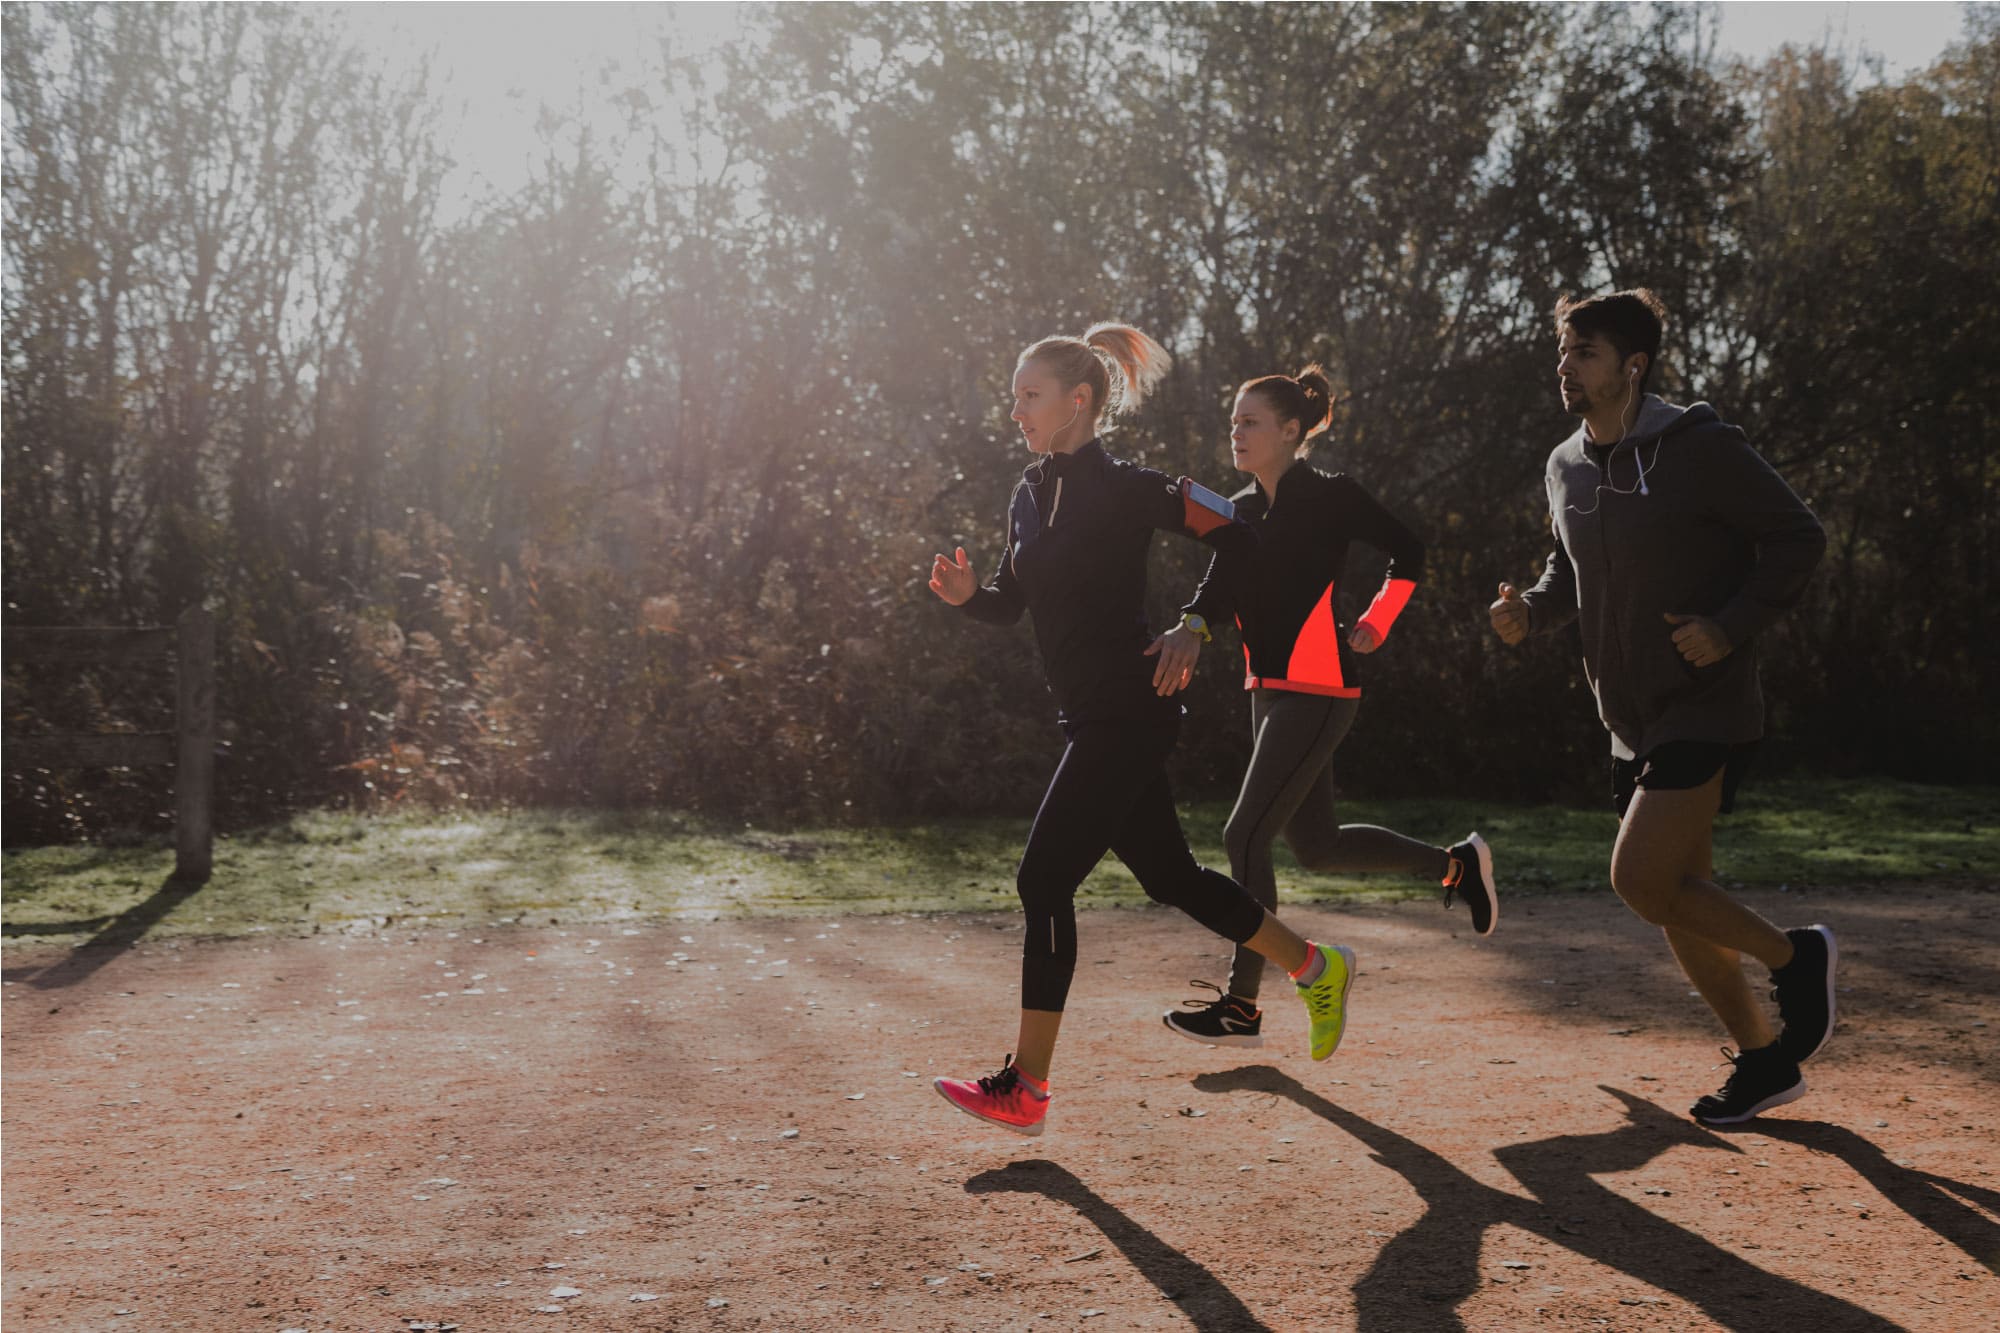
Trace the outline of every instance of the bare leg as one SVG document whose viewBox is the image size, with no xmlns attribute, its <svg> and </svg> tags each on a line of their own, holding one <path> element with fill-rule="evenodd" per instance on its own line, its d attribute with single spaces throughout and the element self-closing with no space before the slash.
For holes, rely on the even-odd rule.
<svg viewBox="0 0 2000 1333">
<path fill-rule="evenodd" d="M 1047 1082 L 1063 1013 L 1058 1011 L 1022 1009 L 1014 1063 L 1023 1072 L 1041 1081 Z"/>
<path fill-rule="evenodd" d="M 1701 788 L 1683 791 L 1639 791 L 1633 799 L 1613 854 L 1613 887 L 1642 919 L 1660 926 L 1683 971 L 1742 1050 L 1761 1049 L 1776 1039 L 1742 972 L 1741 953 L 1750 952 L 1769 965 L 1772 956 L 1788 962 L 1792 948 L 1784 935 L 1711 882 L 1713 819 L 1720 800 L 1720 775 Z"/>
<path fill-rule="evenodd" d="M 1308 956 L 1307 941 L 1267 910 L 1260 928 L 1243 945 L 1290 973 L 1304 966 Z"/>
<path fill-rule="evenodd" d="M 1720 803 L 1721 773 L 1700 788 L 1685 790 L 1639 789 L 1630 805 L 1613 852 L 1611 874 L 1614 890 L 1641 919 L 1751 956 L 1773 970 L 1791 961 L 1793 947 L 1784 933 L 1703 876 L 1710 855 L 1713 819 Z"/>
<path fill-rule="evenodd" d="M 1669 926 L 1663 931 L 1683 970 L 1742 1050 L 1758 1050 L 1776 1040 L 1776 1035 L 1743 975 L 1740 952 L 1718 946 Z M 1705 881 L 1712 881 L 1712 836 L 1704 839 L 1693 873 Z"/>
<path fill-rule="evenodd" d="M 1742 1051 L 1761 1049 L 1776 1040 L 1776 1035 L 1743 975 L 1740 954 L 1668 927 L 1664 933 L 1685 973 Z"/>
</svg>

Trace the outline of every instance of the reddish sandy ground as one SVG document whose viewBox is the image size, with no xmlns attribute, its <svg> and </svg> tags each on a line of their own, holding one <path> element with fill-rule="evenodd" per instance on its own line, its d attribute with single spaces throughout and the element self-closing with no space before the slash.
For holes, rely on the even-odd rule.
<svg viewBox="0 0 2000 1333">
<path fill-rule="evenodd" d="M 6 954 L 4 1319 L 8 1330 L 689 1328 L 1506 1329 L 1970 1330 L 2000 1326 L 2000 1062 L 2000 887 L 1753 894 L 1774 920 L 1827 920 L 1841 933 L 1843 1022 L 1801 1101 L 1732 1135 L 1702 1131 L 1683 1109 L 1720 1080 L 1715 1032 L 1652 933 L 1606 896 L 1513 900 L 1491 941 L 1465 936 L 1463 916 L 1420 903 L 1291 913 L 1308 934 L 1352 943 L 1362 961 L 1345 1046 L 1325 1065 L 1303 1055 L 1303 1012 L 1277 989 L 1264 1050 L 1212 1051 L 1171 1037 L 1158 1015 L 1223 956 L 1190 922 L 1152 909 L 1090 915 L 1046 1135 L 1022 1140 L 963 1117 L 935 1096 L 931 1076 L 991 1072 L 1011 1041 L 1019 921 L 1006 916 L 518 927 Z"/>
</svg>

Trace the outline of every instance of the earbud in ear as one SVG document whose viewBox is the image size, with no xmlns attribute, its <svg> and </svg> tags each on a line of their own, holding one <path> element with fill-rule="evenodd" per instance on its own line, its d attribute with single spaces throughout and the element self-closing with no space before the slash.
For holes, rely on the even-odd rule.
<svg viewBox="0 0 2000 1333">
<path fill-rule="evenodd" d="M 1635 366 L 1628 369 L 1628 378 L 1636 378 L 1639 373 L 1639 368 Z"/>
</svg>

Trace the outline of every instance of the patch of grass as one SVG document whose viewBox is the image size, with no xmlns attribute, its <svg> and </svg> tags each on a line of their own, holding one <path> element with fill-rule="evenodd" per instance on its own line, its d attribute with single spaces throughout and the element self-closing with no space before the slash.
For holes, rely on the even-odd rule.
<svg viewBox="0 0 2000 1333">
<path fill-rule="evenodd" d="M 393 923 L 458 927 L 521 921 L 599 922 L 725 916 L 915 912 L 1014 908 L 1013 872 L 1028 829 L 1026 819 L 970 819 L 859 828 L 766 829 L 715 824 L 674 813 L 535 811 L 452 816 L 311 814 L 218 843 L 214 879 L 154 926 L 153 936 L 217 936 L 373 929 Z M 1717 873 L 1728 883 L 1766 885 L 1974 878 L 2000 836 L 2000 790 L 1879 782 L 1788 781 L 1755 786 L 1740 813 L 1718 824 Z M 1348 802 L 1342 817 L 1444 843 L 1476 827 L 1491 841 L 1507 893 L 1603 890 L 1616 821 L 1610 811 L 1449 800 Z M 169 847 L 35 848 L 6 853 L 1 914 L 9 940 L 79 943 L 160 892 L 172 867 Z M 1428 896 L 1437 888 L 1400 877 L 1301 873 L 1280 845 L 1280 883 L 1288 902 Z M 1108 858 L 1082 887 L 1080 907 L 1141 904 L 1145 897 L 1123 866 Z M 1228 805 L 1204 802 L 1183 812 L 1199 858 L 1225 866 L 1220 836 Z"/>
</svg>

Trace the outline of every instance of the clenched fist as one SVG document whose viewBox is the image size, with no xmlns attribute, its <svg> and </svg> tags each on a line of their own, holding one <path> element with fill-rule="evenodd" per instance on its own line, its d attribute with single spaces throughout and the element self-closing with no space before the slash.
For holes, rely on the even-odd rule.
<svg viewBox="0 0 2000 1333">
<path fill-rule="evenodd" d="M 1511 646 L 1519 644 L 1528 636 L 1530 627 L 1529 608 L 1512 584 L 1502 583 L 1498 586 L 1499 598 L 1489 606 L 1489 618 L 1494 629 L 1503 642 Z"/>
<path fill-rule="evenodd" d="M 1734 648 L 1719 623 L 1708 617 L 1665 613 L 1666 623 L 1677 627 L 1672 634 L 1673 641 L 1685 660 L 1697 667 L 1713 666 L 1728 655 Z"/>
</svg>

